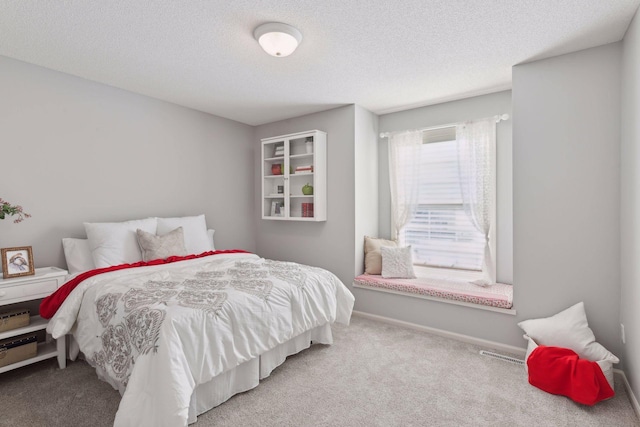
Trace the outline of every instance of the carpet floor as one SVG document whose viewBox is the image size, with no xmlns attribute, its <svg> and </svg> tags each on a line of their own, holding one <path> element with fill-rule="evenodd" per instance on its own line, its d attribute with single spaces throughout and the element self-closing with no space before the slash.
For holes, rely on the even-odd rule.
<svg viewBox="0 0 640 427">
<path fill-rule="evenodd" d="M 195 426 L 524 426 L 639 426 L 640 422 L 634 412 L 621 379 L 616 377 L 614 398 L 591 407 L 579 405 L 564 397 L 551 395 L 529 385 L 522 366 L 481 356 L 480 347 L 413 330 L 354 316 L 349 327 L 338 325 L 334 329 L 335 343 L 331 346 L 316 345 L 288 359 L 256 388 L 235 396 L 225 403 L 200 416 Z M 84 362 L 70 362 L 65 370 L 59 370 L 54 359 L 0 374 L 0 426 L 111 426 L 121 396 L 107 384 L 98 379 L 93 369 Z"/>
</svg>

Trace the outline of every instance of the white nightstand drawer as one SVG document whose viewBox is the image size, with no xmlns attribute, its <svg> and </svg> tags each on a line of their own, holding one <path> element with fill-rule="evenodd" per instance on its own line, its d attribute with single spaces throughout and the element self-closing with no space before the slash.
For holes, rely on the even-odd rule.
<svg viewBox="0 0 640 427">
<path fill-rule="evenodd" d="M 0 305 L 11 303 L 14 300 L 23 300 L 28 297 L 35 299 L 39 298 L 43 298 L 54 292 L 57 288 L 57 280 L 53 279 L 46 280 L 13 286 L 0 287 Z"/>
</svg>

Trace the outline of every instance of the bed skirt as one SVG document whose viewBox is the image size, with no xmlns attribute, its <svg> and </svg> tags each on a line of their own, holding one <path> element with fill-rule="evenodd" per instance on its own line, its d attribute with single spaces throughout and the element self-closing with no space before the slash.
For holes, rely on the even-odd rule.
<svg viewBox="0 0 640 427">
<path fill-rule="evenodd" d="M 223 403 L 234 395 L 247 391 L 258 386 L 260 380 L 269 376 L 273 370 L 283 363 L 287 357 L 309 348 L 312 344 L 332 344 L 333 340 L 330 322 L 303 333 L 281 344 L 257 357 L 220 374 L 208 382 L 197 386 L 191 397 L 188 416 L 188 423 L 193 425 L 197 420 L 197 416 Z M 69 358 L 75 361 L 79 354 L 78 344 L 71 334 L 69 348 Z M 97 370 L 98 377 L 112 385 L 116 389 L 120 389 L 110 379 Z M 122 395 L 125 390 L 119 390 Z"/>
<path fill-rule="evenodd" d="M 328 323 L 303 333 L 292 339 L 266 352 L 259 357 L 246 362 L 213 378 L 210 382 L 199 385 L 194 391 L 191 398 L 189 410 L 188 423 L 191 424 L 197 422 L 197 416 L 223 403 L 234 395 L 251 389 L 258 386 L 260 380 L 269 376 L 273 370 L 283 363 L 287 357 L 310 347 L 311 344 L 333 344 L 331 325 Z"/>
</svg>

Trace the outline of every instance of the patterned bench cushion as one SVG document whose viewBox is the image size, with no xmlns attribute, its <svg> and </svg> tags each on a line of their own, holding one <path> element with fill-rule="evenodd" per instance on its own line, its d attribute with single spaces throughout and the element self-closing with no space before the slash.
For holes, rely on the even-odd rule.
<svg viewBox="0 0 640 427">
<path fill-rule="evenodd" d="M 358 286 L 392 290 L 402 292 L 470 303 L 506 309 L 511 309 L 513 301 L 513 289 L 512 285 L 497 283 L 491 286 L 483 287 L 461 280 L 457 280 L 437 278 L 395 279 L 386 279 L 378 275 L 370 275 L 364 274 L 354 278 L 354 284 Z"/>
</svg>

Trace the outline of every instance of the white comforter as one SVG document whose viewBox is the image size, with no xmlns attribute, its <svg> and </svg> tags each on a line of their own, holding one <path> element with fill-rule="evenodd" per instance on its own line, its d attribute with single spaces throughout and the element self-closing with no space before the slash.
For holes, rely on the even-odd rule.
<svg viewBox="0 0 640 427">
<path fill-rule="evenodd" d="M 348 325 L 355 298 L 338 278 L 327 270 L 290 263 L 270 261 L 251 254 L 221 254 L 208 257 L 159 266 L 144 267 L 104 273 L 85 280 L 72 292 L 49 323 L 47 330 L 55 338 L 72 332 L 85 356 L 98 371 L 98 375 L 124 393 L 115 420 L 115 426 L 187 426 L 189 402 L 195 387 L 209 381 L 220 373 L 246 362 L 312 328 L 337 321 Z"/>
</svg>

